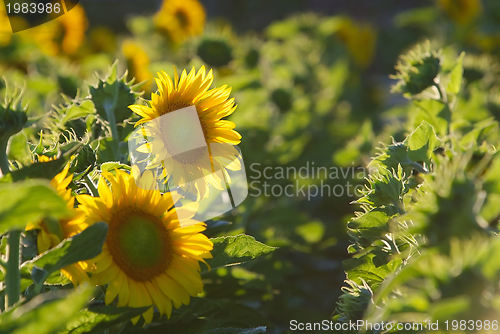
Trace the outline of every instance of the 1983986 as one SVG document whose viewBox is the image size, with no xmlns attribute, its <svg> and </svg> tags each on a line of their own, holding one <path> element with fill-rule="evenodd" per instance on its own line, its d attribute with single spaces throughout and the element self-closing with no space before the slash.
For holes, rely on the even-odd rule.
<svg viewBox="0 0 500 334">
<path fill-rule="evenodd" d="M 9 2 L 6 5 L 7 10 L 7 14 L 15 13 L 16 14 L 21 13 L 26 14 L 30 13 L 33 14 L 37 13 L 39 14 L 60 13 L 61 11 L 61 4 L 59 3 L 51 4 L 53 3 L 45 3 L 47 4 L 41 3 L 14 3 L 12 6 Z"/>
</svg>

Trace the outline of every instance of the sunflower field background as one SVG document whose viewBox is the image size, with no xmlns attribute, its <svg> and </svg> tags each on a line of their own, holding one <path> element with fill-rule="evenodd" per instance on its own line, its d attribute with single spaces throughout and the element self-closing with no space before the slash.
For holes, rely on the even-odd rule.
<svg viewBox="0 0 500 334">
<path fill-rule="evenodd" d="M 39 26 L 13 33 L 10 24 L 26 28 L 32 23 L 21 16 L 7 16 L 7 6 L 0 0 L 0 313 L 0 333 L 202 333 L 206 334 L 431 332 L 436 333 L 495 333 L 500 319 L 500 243 L 498 239 L 500 212 L 500 132 L 500 4 L 497 0 L 349 1 L 218 1 L 186 0 L 143 1 L 81 1 L 65 14 Z M 154 121 L 190 106 L 198 117 L 202 142 L 212 147 L 208 164 L 217 167 L 219 178 L 200 162 L 201 150 L 182 155 L 168 167 L 192 186 L 173 187 L 170 176 L 154 172 L 166 154 L 196 137 L 188 124 Z M 195 219 L 210 186 L 219 189 L 237 182 L 229 174 L 245 170 L 249 195 L 234 209 L 204 222 Z M 135 141 L 140 162 L 129 150 L 129 142 Z M 162 139 L 162 145 L 143 141 L 148 135 Z M 382 327 L 352 326 L 358 324 L 387 324 Z M 195 201 L 187 204 L 184 194 L 194 195 Z"/>
</svg>

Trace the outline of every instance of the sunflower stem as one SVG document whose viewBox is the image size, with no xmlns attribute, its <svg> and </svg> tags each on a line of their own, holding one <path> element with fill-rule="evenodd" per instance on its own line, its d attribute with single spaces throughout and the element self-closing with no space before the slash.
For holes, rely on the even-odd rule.
<svg viewBox="0 0 500 334">
<path fill-rule="evenodd" d="M 2 176 L 8 173 L 9 171 L 9 162 L 7 156 L 7 149 L 8 139 L 4 138 L 0 139 L 0 176 Z"/>
<path fill-rule="evenodd" d="M 5 280 L 6 286 L 6 308 L 11 307 L 19 301 L 20 291 L 20 272 L 19 268 L 20 262 L 20 244 L 21 230 L 14 230 L 9 233 L 8 240 L 8 260 L 7 264 Z"/>
<path fill-rule="evenodd" d="M 106 102 L 104 103 L 104 107 L 109 125 L 110 127 L 113 141 L 112 142 L 112 149 L 115 160 L 120 161 L 119 149 L 119 145 L 120 141 L 118 132 L 116 124 L 116 119 L 114 113 L 118 100 L 118 93 L 119 93 L 118 89 L 119 85 L 115 85 L 115 92 L 112 103 L 110 104 Z"/>
</svg>

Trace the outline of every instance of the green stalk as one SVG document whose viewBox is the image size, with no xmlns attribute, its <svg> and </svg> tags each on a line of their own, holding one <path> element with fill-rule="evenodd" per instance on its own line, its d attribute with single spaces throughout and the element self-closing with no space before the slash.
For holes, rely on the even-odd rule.
<svg viewBox="0 0 500 334">
<path fill-rule="evenodd" d="M 20 244 L 21 230 L 14 230 L 9 233 L 8 240 L 8 258 L 6 274 L 5 278 L 6 288 L 6 308 L 11 307 L 19 301 L 20 295 L 20 272 L 19 268 L 20 264 Z"/>
<path fill-rule="evenodd" d="M 5 139 L 0 139 L 0 176 L 3 175 L 7 174 L 9 171 L 9 162 L 7 156 L 7 151 L 8 137 L 5 141 Z"/>
<path fill-rule="evenodd" d="M 107 103 L 104 104 L 104 108 L 106 113 L 106 115 L 111 131 L 113 141 L 113 145 L 112 147 L 113 153 L 115 160 L 120 161 L 119 148 L 119 137 L 116 125 L 116 121 L 114 113 L 118 100 L 118 85 L 114 85 L 116 86 L 113 101 L 111 105 Z"/>
</svg>

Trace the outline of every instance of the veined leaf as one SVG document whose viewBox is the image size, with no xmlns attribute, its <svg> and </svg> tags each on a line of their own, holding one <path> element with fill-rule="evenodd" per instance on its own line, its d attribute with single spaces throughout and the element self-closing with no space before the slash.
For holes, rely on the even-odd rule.
<svg viewBox="0 0 500 334">
<path fill-rule="evenodd" d="M 433 127 L 426 121 L 422 121 L 415 131 L 410 134 L 405 141 L 408 148 L 408 156 L 411 160 L 416 161 L 423 161 L 429 164 L 431 155 L 435 148 L 439 146 L 441 142 L 437 136 L 435 132 Z"/>
<path fill-rule="evenodd" d="M 256 259 L 268 254 L 276 249 L 276 247 L 272 247 L 256 241 L 254 237 L 243 234 L 234 236 L 220 237 L 211 239 L 214 245 L 214 249 L 212 253 L 213 258 L 206 261 L 212 269 L 239 264 L 247 261 Z M 206 269 L 201 272 L 207 271 Z"/>
<path fill-rule="evenodd" d="M 86 333 L 90 331 L 95 332 L 105 330 L 125 321 L 129 320 L 144 313 L 149 307 L 134 308 L 130 307 L 119 307 L 111 305 L 101 306 L 83 310 L 76 314 L 67 324 L 66 328 L 58 333 L 61 334 L 75 334 Z"/>
<path fill-rule="evenodd" d="M 39 295 L 26 304 L 16 308 L 0 316 L 0 334 L 30 334 L 34 333 L 41 334 L 51 334 L 56 333 L 65 326 L 68 321 L 86 304 L 92 293 L 92 289 L 79 289 L 68 294 L 62 291 L 56 291 L 46 294 Z"/>
<path fill-rule="evenodd" d="M 33 272 L 33 277 L 35 284 L 42 284 L 48 276 L 52 273 L 74 263 L 92 258 L 100 254 L 106 237 L 108 226 L 104 222 L 99 222 L 87 228 L 79 234 L 65 240 L 55 247 L 42 254 L 33 260 L 25 263 L 22 267 L 27 266 L 29 270 L 35 266 L 43 271 L 43 273 Z"/>
</svg>

